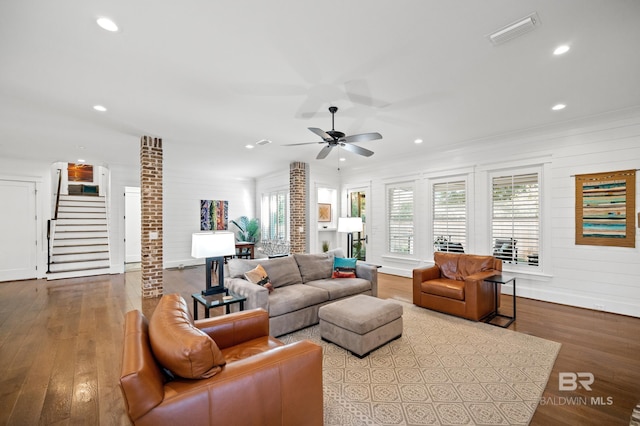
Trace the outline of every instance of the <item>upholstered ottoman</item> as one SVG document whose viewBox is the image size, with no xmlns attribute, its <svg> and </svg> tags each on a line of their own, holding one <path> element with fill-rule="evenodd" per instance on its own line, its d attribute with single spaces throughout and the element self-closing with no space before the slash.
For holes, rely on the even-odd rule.
<svg viewBox="0 0 640 426">
<path fill-rule="evenodd" d="M 366 295 L 358 295 L 322 306 L 319 310 L 319 317 L 320 331 L 322 339 L 336 344 L 346 349 L 361 358 L 392 340 L 401 336 L 403 328 L 402 317 L 403 310 L 400 304 Z"/>
</svg>

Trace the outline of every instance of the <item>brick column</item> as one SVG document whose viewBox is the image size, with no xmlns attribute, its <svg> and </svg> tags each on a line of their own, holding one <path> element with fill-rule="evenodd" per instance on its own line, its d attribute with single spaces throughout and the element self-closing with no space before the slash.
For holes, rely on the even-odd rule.
<svg viewBox="0 0 640 426">
<path fill-rule="evenodd" d="M 307 248 L 306 234 L 307 228 L 306 224 L 307 210 L 307 164 L 302 162 L 292 162 L 290 165 L 290 229 L 290 251 L 292 254 L 301 253 L 305 253 Z"/>
<path fill-rule="evenodd" d="M 141 210 L 141 255 L 142 295 L 143 299 L 162 296 L 163 292 L 163 158 L 162 139 L 142 136 L 140 147 L 140 158 Z"/>
</svg>

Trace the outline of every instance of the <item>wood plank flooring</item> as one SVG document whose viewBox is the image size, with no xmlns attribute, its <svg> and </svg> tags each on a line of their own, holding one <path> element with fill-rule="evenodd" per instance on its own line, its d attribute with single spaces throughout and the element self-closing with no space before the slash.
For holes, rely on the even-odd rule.
<svg viewBox="0 0 640 426">
<path fill-rule="evenodd" d="M 0 283 L 0 425 L 93 425 L 129 425 L 118 383 L 121 361 L 123 316 L 130 309 L 139 309 L 148 316 L 152 315 L 158 299 L 141 300 L 140 272 L 132 271 L 125 274 L 53 281 L 33 280 Z M 540 404 L 532 420 L 532 425 L 628 425 L 632 407 L 640 401 L 640 319 L 518 298 L 518 319 L 509 329 L 562 343 L 562 347 Z M 165 293 L 179 292 L 191 306 L 190 294 L 200 290 L 204 280 L 204 267 L 164 271 Z M 411 302 L 411 279 L 379 274 L 379 297 L 396 299 Z M 560 372 L 590 372 L 596 377 L 591 390 L 560 391 L 558 380 Z M 504 296 L 502 306 L 507 310 L 511 305 L 510 296 Z"/>
</svg>

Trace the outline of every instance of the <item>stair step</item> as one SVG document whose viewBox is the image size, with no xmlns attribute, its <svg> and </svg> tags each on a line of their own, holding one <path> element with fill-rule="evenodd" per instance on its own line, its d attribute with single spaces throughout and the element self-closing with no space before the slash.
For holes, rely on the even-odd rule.
<svg viewBox="0 0 640 426">
<path fill-rule="evenodd" d="M 109 246 L 106 244 L 87 244 L 83 245 L 58 246 L 58 245 L 52 247 L 52 255 L 69 254 L 92 253 L 100 253 L 109 252 Z"/>
<path fill-rule="evenodd" d="M 102 224 L 70 224 L 57 224 L 55 229 L 56 233 L 61 232 L 89 232 L 98 231 L 105 232 L 107 231 L 107 227 L 106 223 Z"/>
<path fill-rule="evenodd" d="M 57 220 L 74 219 L 96 219 L 107 220 L 106 212 L 61 212 L 59 211 Z"/>
<path fill-rule="evenodd" d="M 56 253 L 52 254 L 51 259 L 51 264 L 58 264 L 74 262 L 98 261 L 103 260 L 109 260 L 109 251 L 101 251 L 99 252 L 88 252 L 66 253 Z"/>
<path fill-rule="evenodd" d="M 82 269 L 71 271 L 57 272 L 53 272 L 47 273 L 46 280 L 56 280 L 60 279 L 81 277 L 101 275 L 105 275 L 110 273 L 110 268 L 92 268 L 90 269 Z"/>
<path fill-rule="evenodd" d="M 55 221 L 57 226 L 68 225 L 107 225 L 106 217 L 104 218 L 83 218 L 79 217 L 77 218 L 59 218 Z"/>
<path fill-rule="evenodd" d="M 106 208 L 104 205 L 90 206 L 66 206 L 60 205 L 58 209 L 58 216 L 61 213 L 76 213 L 80 212 L 95 213 L 106 212 Z"/>
<path fill-rule="evenodd" d="M 54 237 L 54 241 L 67 239 L 82 238 L 107 238 L 109 233 L 105 230 L 99 231 L 58 231 L 57 228 Z"/>
<path fill-rule="evenodd" d="M 110 263 L 108 259 L 103 259 L 101 260 L 74 261 L 72 262 L 63 262 L 51 263 L 49 266 L 49 270 L 52 272 L 63 272 L 85 270 L 89 269 L 106 268 L 110 268 Z"/>
<path fill-rule="evenodd" d="M 86 207 L 90 208 L 99 207 L 104 207 L 106 203 L 102 200 L 96 200 L 88 199 L 79 201 L 73 200 L 61 200 L 59 203 L 59 208 L 64 207 Z"/>
<path fill-rule="evenodd" d="M 103 196 L 94 196 L 72 195 L 67 195 L 61 194 L 59 198 L 60 202 L 67 201 L 83 201 L 81 202 L 92 200 L 90 201 L 97 202 L 105 202 L 105 197 Z"/>
<path fill-rule="evenodd" d="M 108 245 L 108 238 L 104 237 L 99 238 L 73 238 L 63 239 L 57 238 L 54 240 L 53 247 L 59 247 L 66 246 L 64 247 L 73 246 Z"/>
</svg>

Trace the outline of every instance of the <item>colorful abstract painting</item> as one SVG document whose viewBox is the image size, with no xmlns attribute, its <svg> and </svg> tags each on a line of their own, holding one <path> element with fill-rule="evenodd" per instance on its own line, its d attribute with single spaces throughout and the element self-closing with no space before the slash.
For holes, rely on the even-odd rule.
<svg viewBox="0 0 640 426">
<path fill-rule="evenodd" d="M 201 230 L 228 230 L 228 201 L 214 200 L 201 200 L 200 205 Z"/>
<path fill-rule="evenodd" d="M 584 175 L 576 175 L 576 244 L 599 245 L 635 247 L 635 170 Z"/>
</svg>

